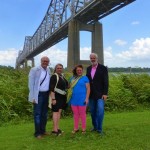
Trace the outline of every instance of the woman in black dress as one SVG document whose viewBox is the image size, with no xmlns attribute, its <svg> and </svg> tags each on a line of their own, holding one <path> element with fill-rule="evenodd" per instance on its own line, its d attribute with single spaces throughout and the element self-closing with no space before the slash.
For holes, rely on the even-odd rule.
<svg viewBox="0 0 150 150">
<path fill-rule="evenodd" d="M 50 82 L 50 95 L 52 99 L 52 106 L 53 118 L 52 116 L 53 120 L 53 129 L 52 133 L 58 135 L 60 135 L 62 132 L 59 127 L 59 123 L 61 115 L 62 109 L 65 109 L 66 105 L 66 90 L 68 86 L 68 82 L 67 81 L 62 74 L 63 69 L 63 65 L 61 64 L 57 64 L 55 67 L 54 73 L 51 77 Z"/>
</svg>

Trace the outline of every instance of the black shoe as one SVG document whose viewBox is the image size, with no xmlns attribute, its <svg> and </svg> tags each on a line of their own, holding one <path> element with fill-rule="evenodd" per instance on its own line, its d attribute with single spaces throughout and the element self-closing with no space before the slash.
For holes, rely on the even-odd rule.
<svg viewBox="0 0 150 150">
<path fill-rule="evenodd" d="M 89 131 L 93 132 L 98 130 L 94 128 L 93 128 Z"/>
<path fill-rule="evenodd" d="M 55 131 L 50 132 L 54 135 L 57 135 L 59 133 Z"/>
<path fill-rule="evenodd" d="M 59 134 L 60 133 L 64 133 L 65 132 L 60 129 L 58 129 Z"/>
<path fill-rule="evenodd" d="M 99 131 L 98 129 L 97 133 L 98 133 L 102 136 L 106 135 L 105 134 L 103 131 Z"/>
<path fill-rule="evenodd" d="M 73 129 L 72 134 L 78 133 L 76 132 L 79 132 L 79 129 L 78 130 L 74 130 Z"/>
<path fill-rule="evenodd" d="M 51 133 L 57 136 L 60 136 L 62 134 L 60 132 L 52 131 Z"/>
</svg>

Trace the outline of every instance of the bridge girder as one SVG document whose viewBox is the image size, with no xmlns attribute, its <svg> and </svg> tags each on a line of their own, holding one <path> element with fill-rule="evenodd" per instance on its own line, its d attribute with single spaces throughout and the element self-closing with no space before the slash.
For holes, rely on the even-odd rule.
<svg viewBox="0 0 150 150">
<path fill-rule="evenodd" d="M 86 24 L 92 24 L 96 22 L 106 16 L 131 3 L 136 0 L 51 0 L 50 4 L 46 13 L 46 14 L 41 23 L 33 35 L 34 36 L 26 36 L 25 39 L 23 50 L 19 52 L 18 56 L 16 60 L 16 64 L 22 64 L 26 59 L 30 59 L 49 48 L 50 47 L 56 44 L 67 37 L 68 35 L 68 25 L 70 21 L 74 19 Z"/>
</svg>

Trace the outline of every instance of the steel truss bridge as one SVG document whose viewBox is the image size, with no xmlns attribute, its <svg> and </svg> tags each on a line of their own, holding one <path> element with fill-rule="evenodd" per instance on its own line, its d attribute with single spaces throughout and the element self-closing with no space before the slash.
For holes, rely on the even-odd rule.
<svg viewBox="0 0 150 150">
<path fill-rule="evenodd" d="M 29 60 L 40 53 L 52 46 L 56 44 L 67 37 L 68 37 L 68 25 L 71 20 L 76 20 L 82 23 L 87 24 L 92 24 L 123 7 L 131 3 L 136 0 L 51 0 L 47 11 L 41 23 L 33 35 L 34 36 L 26 36 L 25 38 L 23 50 L 20 50 L 16 59 L 16 67 L 20 66 L 21 65 L 26 61 L 24 60 Z"/>
</svg>

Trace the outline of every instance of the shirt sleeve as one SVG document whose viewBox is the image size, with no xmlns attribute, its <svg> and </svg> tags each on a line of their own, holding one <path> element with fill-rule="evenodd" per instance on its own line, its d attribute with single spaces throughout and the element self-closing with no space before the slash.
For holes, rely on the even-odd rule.
<svg viewBox="0 0 150 150">
<path fill-rule="evenodd" d="M 87 76 L 84 76 L 85 83 L 89 83 L 89 80 Z"/>
<path fill-rule="evenodd" d="M 52 75 L 50 79 L 50 91 L 54 92 L 54 89 L 56 85 L 57 79 L 56 75 Z"/>
</svg>

